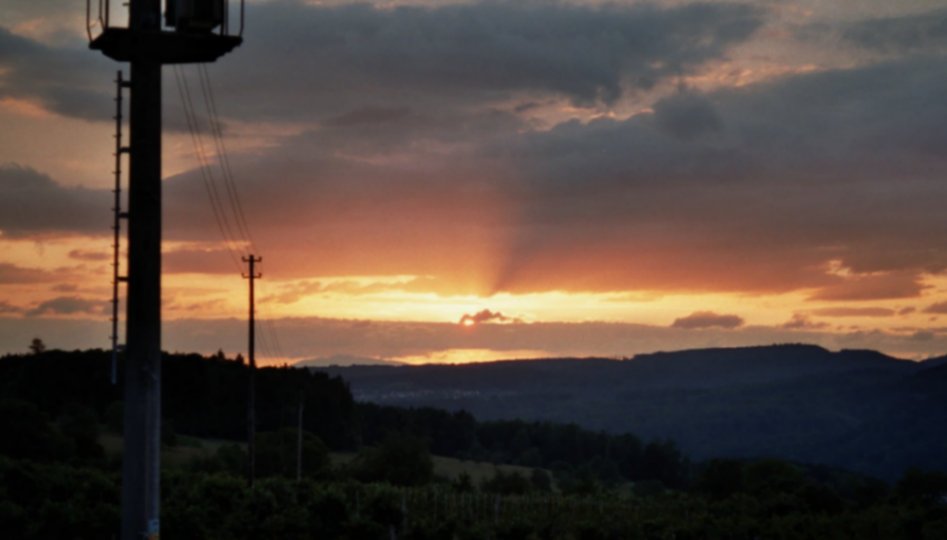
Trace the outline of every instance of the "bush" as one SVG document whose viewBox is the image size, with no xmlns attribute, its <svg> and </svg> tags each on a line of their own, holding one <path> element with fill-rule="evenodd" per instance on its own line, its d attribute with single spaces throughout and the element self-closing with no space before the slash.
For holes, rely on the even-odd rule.
<svg viewBox="0 0 947 540">
<path fill-rule="evenodd" d="M 401 486 L 414 486 L 428 484 L 433 478 L 433 463 L 425 441 L 408 435 L 391 435 L 379 447 L 362 449 L 352 463 L 349 469 L 354 477 L 365 482 L 384 482 Z"/>
<path fill-rule="evenodd" d="M 274 476 L 283 476 L 289 478 L 295 478 L 297 473 L 298 430 L 294 428 L 285 428 L 279 431 L 259 433 L 256 440 L 256 472 L 259 477 Z M 309 432 L 303 431 L 302 436 L 302 476 L 307 477 L 323 477 L 330 467 L 330 459 L 328 449 L 319 438 Z"/>
</svg>

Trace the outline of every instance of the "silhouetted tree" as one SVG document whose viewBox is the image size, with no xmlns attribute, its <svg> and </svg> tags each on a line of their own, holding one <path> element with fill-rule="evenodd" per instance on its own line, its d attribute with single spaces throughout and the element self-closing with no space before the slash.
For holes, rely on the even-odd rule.
<svg viewBox="0 0 947 540">
<path fill-rule="evenodd" d="M 704 464 L 697 478 L 695 485 L 696 491 L 714 500 L 723 500 L 744 490 L 743 477 L 743 462 L 730 459 L 714 459 Z"/>
<path fill-rule="evenodd" d="M 362 449 L 352 464 L 352 473 L 361 481 L 380 481 L 402 486 L 424 485 L 433 478 L 433 463 L 426 442 L 418 437 L 402 434 L 392 434 L 379 447 Z"/>
<path fill-rule="evenodd" d="M 13 399 L 0 399 L 0 450 L 0 454 L 16 458 L 41 461 L 50 460 L 61 460 L 74 455 L 74 446 L 71 440 L 60 433 L 50 422 L 48 416 L 31 403 Z"/>
<path fill-rule="evenodd" d="M 298 431 L 294 428 L 285 428 L 278 431 L 259 433 L 257 437 L 256 456 L 256 469 L 259 476 L 282 476 L 295 479 L 297 463 L 297 439 Z M 330 461 L 328 449 L 319 438 L 309 432 L 303 431 L 302 450 L 302 475 L 309 477 L 316 477 L 324 473 L 330 467 Z"/>
<path fill-rule="evenodd" d="M 904 474 L 895 487 L 895 496 L 902 501 L 926 504 L 943 501 L 947 494 L 947 473 L 910 469 Z"/>
<path fill-rule="evenodd" d="M 42 354 L 46 350 L 46 346 L 40 338 L 36 337 L 31 342 L 29 346 L 29 350 L 36 355 Z"/>
</svg>

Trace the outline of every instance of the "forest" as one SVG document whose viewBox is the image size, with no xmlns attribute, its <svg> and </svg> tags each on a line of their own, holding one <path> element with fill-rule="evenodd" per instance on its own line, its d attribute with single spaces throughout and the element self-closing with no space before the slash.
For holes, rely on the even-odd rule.
<svg viewBox="0 0 947 540">
<path fill-rule="evenodd" d="M 383 406 L 356 402 L 343 378 L 288 366 L 258 369 L 257 481 L 247 486 L 246 423 L 247 365 L 220 353 L 209 357 L 192 354 L 166 354 L 163 364 L 163 428 L 162 527 L 166 536 L 177 538 L 730 538 L 947 538 L 947 474 L 909 469 L 893 484 L 837 468 L 769 459 L 689 460 L 670 439 L 644 440 L 632 434 L 607 434 L 571 424 L 520 421 L 480 421 L 467 412 Z M 120 387 L 109 384 L 110 354 L 100 350 L 50 351 L 0 357 L 0 528 L 16 538 L 110 538 L 119 522 L 120 454 L 110 447 L 120 440 L 122 407 Z M 465 472 L 446 476 L 434 472 L 433 457 L 498 464 L 491 476 L 477 480 Z M 519 465 L 518 472 L 504 472 L 500 464 Z M 300 409 L 304 410 L 301 435 L 297 430 Z"/>
</svg>

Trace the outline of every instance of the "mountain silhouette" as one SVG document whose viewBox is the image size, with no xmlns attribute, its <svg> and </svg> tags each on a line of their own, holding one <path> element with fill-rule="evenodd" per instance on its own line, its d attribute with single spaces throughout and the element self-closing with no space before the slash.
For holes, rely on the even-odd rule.
<svg viewBox="0 0 947 540">
<path fill-rule="evenodd" d="M 686 453 L 698 459 L 717 457 L 774 457 L 837 466 L 890 479 L 898 478 L 908 467 L 947 470 L 947 437 L 940 428 L 947 419 L 947 363 L 943 357 L 922 362 L 905 361 L 870 350 L 845 350 L 834 352 L 812 345 L 789 344 L 757 347 L 705 349 L 645 354 L 622 360 L 604 358 L 527 360 L 461 365 L 331 367 L 324 370 L 348 380 L 356 399 L 401 406 L 431 406 L 453 410 L 464 409 L 485 420 L 516 418 L 576 423 L 584 427 L 611 432 L 632 432 L 648 438 L 668 437 L 676 441 Z"/>
</svg>

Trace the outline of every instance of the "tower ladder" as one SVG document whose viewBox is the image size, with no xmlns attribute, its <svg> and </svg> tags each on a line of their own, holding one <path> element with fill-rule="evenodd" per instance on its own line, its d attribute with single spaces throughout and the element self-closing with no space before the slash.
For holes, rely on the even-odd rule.
<svg viewBox="0 0 947 540">
<path fill-rule="evenodd" d="M 123 72 L 119 69 L 116 80 L 116 110 L 114 118 L 115 122 L 114 180 L 113 224 L 113 258 L 112 262 L 113 276 L 112 285 L 111 343 L 112 347 L 110 380 L 113 385 L 117 384 L 117 375 L 118 355 L 125 346 L 118 344 L 119 336 L 118 332 L 119 316 L 119 284 L 127 281 L 127 277 L 121 275 L 120 262 L 122 219 L 127 219 L 128 213 L 122 211 L 121 195 L 122 155 L 130 152 L 129 147 L 123 146 L 122 130 L 123 126 L 123 89 L 130 87 L 130 82 L 123 79 Z"/>
</svg>

